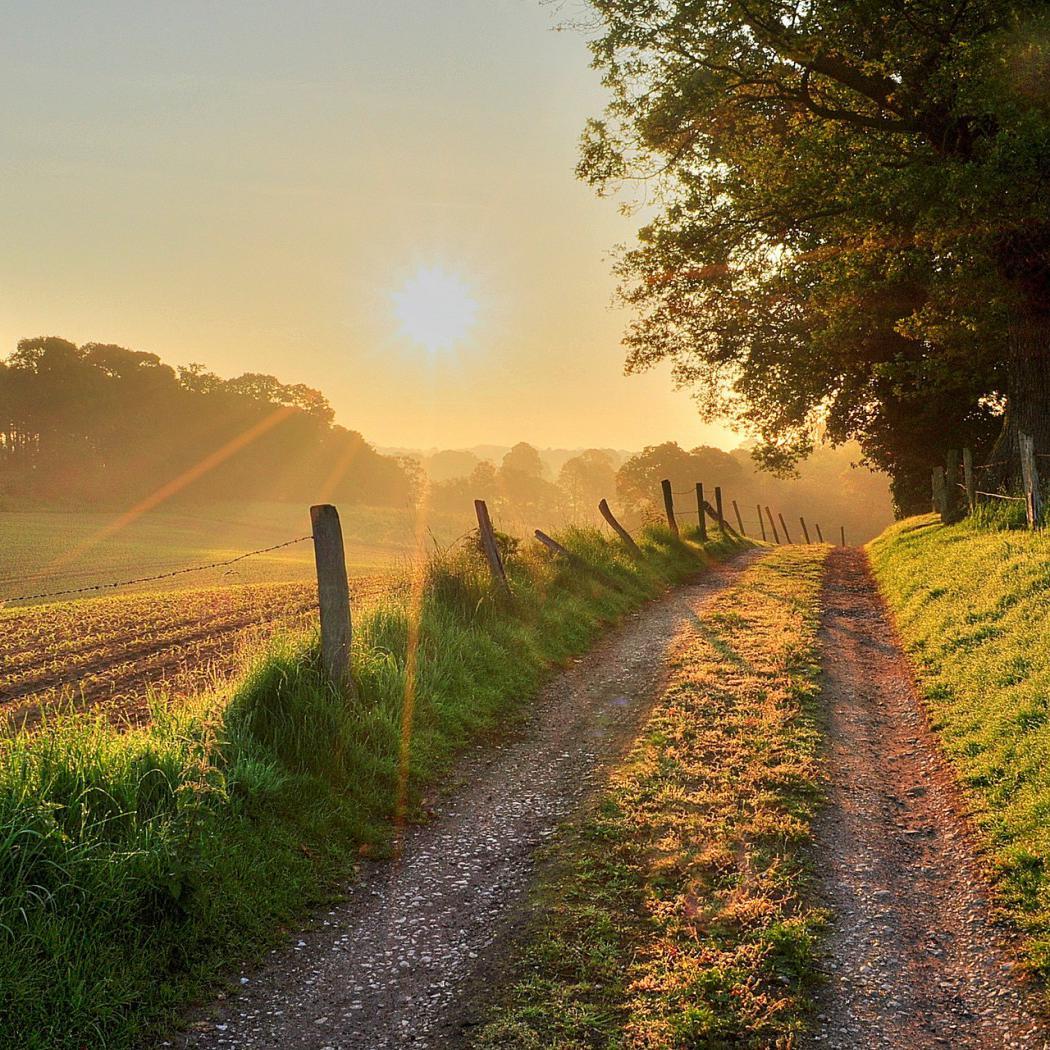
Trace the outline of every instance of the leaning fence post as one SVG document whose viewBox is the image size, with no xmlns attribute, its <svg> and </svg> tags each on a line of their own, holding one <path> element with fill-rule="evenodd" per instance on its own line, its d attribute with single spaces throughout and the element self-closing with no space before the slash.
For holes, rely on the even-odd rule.
<svg viewBox="0 0 1050 1050">
<path fill-rule="evenodd" d="M 761 532 L 762 541 L 766 543 L 767 537 L 764 520 L 762 514 L 762 510 L 761 505 L 756 505 L 758 520 Z"/>
<path fill-rule="evenodd" d="M 973 464 L 973 457 L 972 450 L 968 448 L 964 448 L 962 454 L 964 481 L 968 506 L 971 513 L 976 509 L 976 491 Z"/>
<path fill-rule="evenodd" d="M 727 522 L 723 516 L 719 526 L 723 529 L 723 535 L 727 538 L 741 538 L 738 532 Z M 709 503 L 705 503 L 705 508 L 713 520 L 718 520 L 719 516 L 718 511 Z"/>
<path fill-rule="evenodd" d="M 510 589 L 505 570 L 496 540 L 494 531 L 485 501 L 480 499 L 474 501 L 479 527 L 479 535 L 483 551 L 488 561 L 493 577 L 500 589 L 509 595 Z"/>
<path fill-rule="evenodd" d="M 700 540 L 705 543 L 708 539 L 705 509 L 704 488 L 702 483 L 698 482 L 696 485 L 696 493 L 698 513 Z"/>
<path fill-rule="evenodd" d="M 779 545 L 780 541 L 779 535 L 773 518 L 771 510 L 767 505 L 765 509 L 774 539 L 774 542 Z"/>
<path fill-rule="evenodd" d="M 811 543 L 810 536 L 803 516 L 800 516 L 800 521 L 802 529 L 805 538 L 805 542 L 808 546 Z"/>
<path fill-rule="evenodd" d="M 741 514 L 736 500 L 735 499 L 731 501 L 739 528 L 741 536 L 747 536 L 746 531 L 743 523 Z"/>
<path fill-rule="evenodd" d="M 778 519 L 785 537 L 785 542 L 790 545 L 792 542 L 786 523 L 782 515 L 782 513 L 778 512 Z"/>
<path fill-rule="evenodd" d="M 337 510 L 332 504 L 312 505 L 310 511 L 315 558 L 320 616 L 322 664 L 330 682 L 352 694 L 355 692 L 350 663 L 352 631 L 349 590 L 341 526 Z"/>
<path fill-rule="evenodd" d="M 610 525 L 630 551 L 637 556 L 641 556 L 641 550 L 626 529 L 620 524 L 611 511 L 606 500 L 603 498 L 599 503 L 598 507 L 600 512 L 605 520 Z"/>
<path fill-rule="evenodd" d="M 537 529 L 533 531 L 536 540 L 553 553 L 557 554 L 563 557 L 572 565 L 577 568 L 588 568 L 587 564 L 583 558 L 566 548 L 560 543 L 541 530 Z"/>
<path fill-rule="evenodd" d="M 669 529 L 676 537 L 679 533 L 678 525 L 675 518 L 673 502 L 673 494 L 670 480 L 665 479 L 661 483 L 663 494 L 664 505 Z"/>
<path fill-rule="evenodd" d="M 845 537 L 844 526 L 840 526 L 840 532 L 841 546 L 844 547 L 846 546 Z"/>
<path fill-rule="evenodd" d="M 817 534 L 818 538 L 818 542 L 822 544 L 824 543 L 822 532 L 819 523 L 815 523 L 815 527 Z"/>
<path fill-rule="evenodd" d="M 1042 512 L 1040 484 L 1034 446 L 1034 439 L 1029 435 L 1019 432 L 1018 437 L 1020 450 L 1022 473 L 1025 492 L 1025 498 L 1028 527 L 1035 530 L 1039 527 Z"/>
<path fill-rule="evenodd" d="M 724 515 L 721 488 L 715 485 L 715 504 L 718 524 L 721 535 L 724 539 L 727 534 L 726 525 Z"/>
</svg>

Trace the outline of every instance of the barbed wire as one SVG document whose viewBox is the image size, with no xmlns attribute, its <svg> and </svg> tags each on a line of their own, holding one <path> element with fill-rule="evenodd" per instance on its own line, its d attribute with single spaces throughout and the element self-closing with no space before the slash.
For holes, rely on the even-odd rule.
<svg viewBox="0 0 1050 1050">
<path fill-rule="evenodd" d="M 195 572 L 228 566 L 258 555 L 282 549 L 314 538 L 311 534 L 245 553 L 229 559 L 212 562 L 158 574 L 145 576 L 135 579 L 101 583 L 82 587 L 0 598 L 0 605 L 11 603 L 114 589 L 149 582 L 153 582 Z"/>
</svg>

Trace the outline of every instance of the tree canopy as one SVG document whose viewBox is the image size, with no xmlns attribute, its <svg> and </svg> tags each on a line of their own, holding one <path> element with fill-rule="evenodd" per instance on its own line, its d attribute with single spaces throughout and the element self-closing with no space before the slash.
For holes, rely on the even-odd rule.
<svg viewBox="0 0 1050 1050">
<path fill-rule="evenodd" d="M 898 503 L 907 510 L 928 497 L 928 468 L 949 446 L 987 448 L 999 432 L 998 458 L 1013 460 L 1018 427 L 1033 435 L 1040 452 L 1050 453 L 1050 22 L 1045 4 L 957 0 L 816 0 L 590 0 L 599 20 L 592 51 L 612 97 L 603 119 L 591 121 L 584 137 L 579 173 L 604 191 L 642 178 L 658 211 L 619 263 L 624 297 L 639 311 L 627 339 L 630 370 L 670 359 L 677 381 L 692 388 L 705 415 L 732 418 L 759 438 L 756 455 L 773 468 L 789 469 L 822 435 L 837 443 L 856 436 L 872 463 L 891 472 Z"/>
<path fill-rule="evenodd" d="M 93 342 L 80 346 L 55 336 L 22 340 L 7 360 L 0 360 L 0 493 L 38 500 L 104 504 L 144 497 L 180 477 L 191 478 L 178 494 L 192 498 L 338 499 L 352 504 L 403 505 L 414 501 L 419 468 L 405 461 L 379 455 L 359 434 L 333 423 L 333 411 L 322 393 L 301 384 L 287 385 L 272 376 L 250 373 L 226 381 L 197 364 L 177 369 L 163 363 L 157 355 Z"/>
</svg>

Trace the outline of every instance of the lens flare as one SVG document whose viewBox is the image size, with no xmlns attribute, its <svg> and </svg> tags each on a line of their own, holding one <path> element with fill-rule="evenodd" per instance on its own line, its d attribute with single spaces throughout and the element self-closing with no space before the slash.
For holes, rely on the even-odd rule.
<svg viewBox="0 0 1050 1050">
<path fill-rule="evenodd" d="M 401 334 L 430 353 L 446 352 L 463 341 L 477 321 L 478 305 L 470 286 L 458 276 L 437 266 L 420 266 L 402 286 L 391 294 Z"/>
</svg>

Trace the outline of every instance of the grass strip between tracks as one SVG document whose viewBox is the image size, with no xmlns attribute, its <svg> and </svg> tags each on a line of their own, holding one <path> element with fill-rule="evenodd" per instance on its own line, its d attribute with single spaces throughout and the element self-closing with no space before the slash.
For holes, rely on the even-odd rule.
<svg viewBox="0 0 1050 1050">
<path fill-rule="evenodd" d="M 422 792 L 435 784 L 460 747 L 513 721 L 554 665 L 589 647 L 606 625 L 733 548 L 729 544 L 702 547 L 655 528 L 645 536 L 640 560 L 595 530 L 573 530 L 560 538 L 588 567 L 567 564 L 531 547 L 507 557 L 513 600 L 494 594 L 478 552 L 469 547 L 431 560 L 419 587 L 380 601 L 355 623 L 354 666 L 360 697 L 350 704 L 327 685 L 319 668 L 315 636 L 279 639 L 233 689 L 173 704 L 157 703 L 151 724 L 120 734 L 98 716 L 57 717 L 40 730 L 0 741 L 0 1048 L 72 1050 L 153 1045 L 191 996 L 205 992 L 236 962 L 280 940 L 281 926 L 327 898 L 364 853 L 384 853 L 402 793 L 407 820 L 419 816 Z M 411 733 L 403 732 L 406 689 L 414 700 Z"/>
<path fill-rule="evenodd" d="M 668 682 L 638 740 L 585 815 L 562 831 L 535 893 L 535 917 L 510 970 L 508 991 L 473 1039 L 477 1048 L 661 1047 L 790 1046 L 801 1029 L 813 979 L 813 954 L 823 917 L 805 902 L 811 818 L 820 801 L 822 777 L 816 634 L 825 546 L 776 548 L 708 607 L 674 644 Z"/>
</svg>

